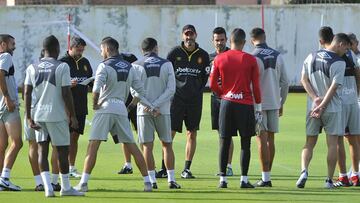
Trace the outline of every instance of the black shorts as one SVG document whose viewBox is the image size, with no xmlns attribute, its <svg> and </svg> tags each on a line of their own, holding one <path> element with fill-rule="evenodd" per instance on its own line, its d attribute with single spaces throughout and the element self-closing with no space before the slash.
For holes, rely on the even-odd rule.
<svg viewBox="0 0 360 203">
<path fill-rule="evenodd" d="M 171 105 L 171 127 L 172 131 L 178 131 L 176 132 L 182 133 L 182 128 L 183 122 L 184 120 L 186 128 L 188 131 L 192 131 L 199 130 L 200 120 L 201 120 L 202 108 L 202 102 L 196 105 L 188 105 L 181 103 L 175 101 L 174 99 Z"/>
<path fill-rule="evenodd" d="M 80 134 L 84 134 L 84 131 L 86 119 L 86 115 L 84 114 L 82 115 L 76 115 L 76 116 L 78 123 L 78 128 L 76 129 L 70 127 L 70 132 L 75 132 L 79 134 L 80 136 Z"/>
<path fill-rule="evenodd" d="M 225 100 L 221 100 L 220 108 L 219 121 L 219 129 L 220 137 L 237 136 L 237 131 L 239 131 L 241 137 L 250 137 L 255 135 L 255 124 L 256 124 L 253 105 L 249 105 L 241 104 Z"/>
<path fill-rule="evenodd" d="M 215 130 L 219 130 L 219 119 L 220 105 L 221 99 L 217 96 L 213 94 L 211 96 L 211 121 L 212 129 Z"/>
</svg>

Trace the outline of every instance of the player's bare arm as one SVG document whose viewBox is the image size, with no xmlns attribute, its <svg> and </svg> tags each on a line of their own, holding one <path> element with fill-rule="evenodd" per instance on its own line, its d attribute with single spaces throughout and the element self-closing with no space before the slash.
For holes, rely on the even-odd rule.
<svg viewBox="0 0 360 203">
<path fill-rule="evenodd" d="M 307 75 L 303 73 L 302 74 L 301 79 L 301 83 L 308 94 L 311 98 L 315 104 L 315 106 L 319 106 L 322 101 L 322 98 L 318 97 L 315 93 L 311 84 Z"/>
<path fill-rule="evenodd" d="M 65 105 L 65 106 L 67 110 L 70 114 L 70 126 L 75 129 L 79 128 L 78 127 L 78 122 L 76 118 L 74 106 L 72 94 L 70 88 L 70 86 L 65 86 L 63 87 L 62 88 L 62 95 Z"/>
<path fill-rule="evenodd" d="M 330 87 L 326 93 L 323 100 L 322 99 L 321 103 L 312 110 L 311 115 L 312 117 L 319 118 L 324 111 L 326 107 L 336 93 L 337 89 L 340 86 L 334 81 L 333 81 Z"/>
<path fill-rule="evenodd" d="M 5 99 L 5 103 L 9 112 L 13 112 L 15 108 L 16 107 L 14 102 L 12 101 L 8 92 L 8 89 L 6 84 L 5 77 L 6 72 L 3 70 L 1 70 L 0 73 L 0 89 Z"/>
<path fill-rule="evenodd" d="M 40 128 L 40 126 L 36 125 L 34 121 L 31 116 L 31 109 L 32 93 L 33 87 L 30 85 L 25 85 L 24 89 L 24 93 L 25 109 L 25 113 L 26 119 L 30 127 L 36 130 L 39 130 Z"/>
</svg>

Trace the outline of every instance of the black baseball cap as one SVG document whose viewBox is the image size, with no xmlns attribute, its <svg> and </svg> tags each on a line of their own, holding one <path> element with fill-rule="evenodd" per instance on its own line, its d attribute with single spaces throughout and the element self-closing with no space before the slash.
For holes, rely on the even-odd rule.
<svg viewBox="0 0 360 203">
<path fill-rule="evenodd" d="M 188 24 L 184 26 L 182 30 L 182 33 L 185 33 L 190 31 L 191 32 L 195 33 L 196 35 L 196 30 L 194 26 L 190 24 Z"/>
</svg>

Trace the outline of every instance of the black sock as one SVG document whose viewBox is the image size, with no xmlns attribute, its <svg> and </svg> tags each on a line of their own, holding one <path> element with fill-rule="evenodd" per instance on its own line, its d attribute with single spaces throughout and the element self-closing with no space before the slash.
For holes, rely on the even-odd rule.
<svg viewBox="0 0 360 203">
<path fill-rule="evenodd" d="M 241 156 L 240 154 L 241 160 L 241 166 L 242 174 L 240 175 L 246 176 L 248 175 L 249 165 L 251 153 L 250 149 L 251 143 L 251 137 L 241 137 Z"/>
<path fill-rule="evenodd" d="M 163 158 L 162 163 L 162 168 L 160 169 L 165 170 L 166 170 L 166 168 L 165 163 Z"/>
<path fill-rule="evenodd" d="M 231 137 L 226 137 L 224 138 L 220 138 L 220 142 L 219 159 L 219 168 L 220 176 L 225 176 L 226 174 L 226 170 L 229 154 L 229 149 L 231 142 Z"/>
<path fill-rule="evenodd" d="M 191 162 L 193 161 L 185 161 L 185 166 L 184 170 L 187 170 L 185 169 L 190 170 Z"/>
</svg>

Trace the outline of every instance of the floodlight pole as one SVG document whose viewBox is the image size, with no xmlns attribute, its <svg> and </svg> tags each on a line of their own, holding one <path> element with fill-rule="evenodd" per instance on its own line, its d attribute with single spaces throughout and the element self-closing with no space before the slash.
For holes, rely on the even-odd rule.
<svg viewBox="0 0 360 203">
<path fill-rule="evenodd" d="M 262 0 L 258 0 L 258 3 L 261 4 L 261 18 L 262 28 L 264 31 L 264 5 Z"/>
<path fill-rule="evenodd" d="M 67 44 L 68 46 L 67 47 L 69 52 L 70 48 L 70 28 L 71 20 L 71 16 L 72 15 L 68 14 L 67 19 L 68 24 L 67 31 Z"/>
</svg>

